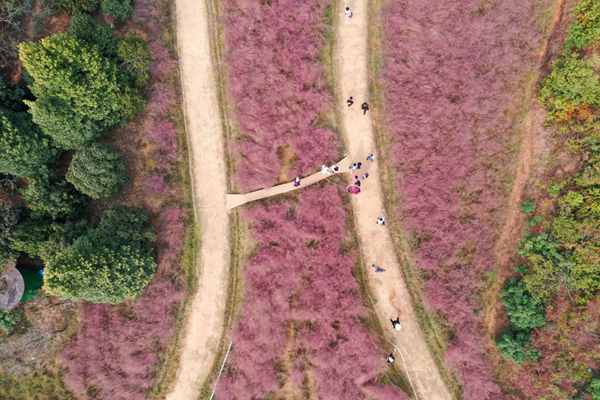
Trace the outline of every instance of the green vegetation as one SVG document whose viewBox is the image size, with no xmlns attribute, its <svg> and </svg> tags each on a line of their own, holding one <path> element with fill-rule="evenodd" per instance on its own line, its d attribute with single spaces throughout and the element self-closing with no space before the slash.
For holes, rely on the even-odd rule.
<svg viewBox="0 0 600 400">
<path fill-rule="evenodd" d="M 93 144 L 77 151 L 74 156 L 67 172 L 66 179 L 79 191 L 94 199 L 109 197 L 116 194 L 127 180 L 126 166 L 120 155 L 107 145 L 97 144 Z"/>
<path fill-rule="evenodd" d="M 530 342 L 530 332 L 516 331 L 508 330 L 510 331 L 505 332 L 497 342 L 497 345 L 501 353 L 504 357 L 512 360 L 520 364 L 526 361 L 536 361 L 539 357 L 539 353 Z"/>
<path fill-rule="evenodd" d="M 101 54 L 98 48 L 68 33 L 58 33 L 35 43 L 21 43 L 20 48 L 20 57 L 24 67 L 34 80 L 31 90 L 36 97 L 36 101 L 25 101 L 29 106 L 34 122 L 63 149 L 76 149 L 85 146 L 98 138 L 107 130 L 125 122 L 140 110 L 144 101 L 135 89 L 131 88 L 119 72 L 115 62 Z"/>
<path fill-rule="evenodd" d="M 592 396 L 592 400 L 600 400 L 600 378 L 595 378 L 597 379 L 592 379 L 586 390 L 588 394 Z"/>
<path fill-rule="evenodd" d="M 65 11 L 71 14 L 74 14 L 84 12 L 93 12 L 97 9 L 99 4 L 99 0 L 50 0 L 49 2 L 52 8 L 58 11 Z"/>
<path fill-rule="evenodd" d="M 28 179 L 26 187 L 20 190 L 21 197 L 26 203 L 29 209 L 41 215 L 45 215 L 57 219 L 66 218 L 75 215 L 80 212 L 85 204 L 85 198 L 76 192 L 73 187 L 63 179 L 56 177 L 49 177 L 45 175 L 39 177 Z"/>
<path fill-rule="evenodd" d="M 14 400 L 72 400 L 74 396 L 65 388 L 60 375 L 47 371 L 41 371 L 32 374 L 15 376 L 4 374 L 0 374 L 0 398 Z"/>
<path fill-rule="evenodd" d="M 0 173 L 10 174 L 21 177 L 29 177 L 46 173 L 47 169 L 46 164 L 56 157 L 56 152 L 51 146 L 49 140 L 42 135 L 36 127 L 25 114 L 21 113 L 0 112 Z"/>
<path fill-rule="evenodd" d="M 18 308 L 8 311 L 0 310 L 0 332 L 7 336 L 12 334 L 16 330 L 18 326 L 24 322 L 24 315 L 22 310 Z"/>
<path fill-rule="evenodd" d="M 45 275 L 45 288 L 50 293 L 67 299 L 82 300 L 97 303 L 118 303 L 137 297 L 150 281 L 156 269 L 152 246 L 153 236 L 147 215 L 141 210 L 119 207 L 106 211 L 98 226 L 90 229 L 74 241 L 72 245 L 63 248 L 48 257 Z"/>
<path fill-rule="evenodd" d="M 141 88 L 145 87 L 150 77 L 149 72 L 151 60 L 147 43 L 141 38 L 131 35 L 122 39 L 119 43 L 117 49 L 117 55 L 121 61 L 121 65 L 129 75 L 132 82 L 136 87 Z"/>
<path fill-rule="evenodd" d="M 11 245 L 10 238 L 16 227 L 19 221 L 21 210 L 20 208 L 14 206 L 8 202 L 2 201 L 0 198 L 0 267 L 4 267 L 6 262 L 10 260 L 16 254 Z"/>
<path fill-rule="evenodd" d="M 512 326 L 516 329 L 526 331 L 543 326 L 546 323 L 544 311 L 544 306 L 530 295 L 522 281 L 517 279 L 512 279 L 506 285 L 502 293 L 502 300 L 510 320 Z"/>
<path fill-rule="evenodd" d="M 114 35 L 113 29 L 109 26 L 98 22 L 95 18 L 88 14 L 82 13 L 74 15 L 71 19 L 68 32 L 72 35 L 88 44 L 97 48 L 104 57 L 115 57 L 118 41 L 118 40 Z"/>
<path fill-rule="evenodd" d="M 581 0 L 575 10 L 575 20 L 570 29 L 566 43 L 567 50 L 574 49 L 583 49 L 597 41 L 600 40 L 600 3 L 596 0 Z"/>
<path fill-rule="evenodd" d="M 133 5 L 131 0 L 102 0 L 101 5 L 101 9 L 104 14 L 114 17 L 117 22 L 124 22 L 129 19 L 133 11 Z"/>
</svg>

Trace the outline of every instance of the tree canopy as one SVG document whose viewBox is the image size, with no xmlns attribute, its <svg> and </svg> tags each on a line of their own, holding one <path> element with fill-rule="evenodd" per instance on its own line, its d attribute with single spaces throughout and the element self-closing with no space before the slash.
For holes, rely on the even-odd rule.
<svg viewBox="0 0 600 400">
<path fill-rule="evenodd" d="M 79 148 L 95 140 L 105 131 L 124 122 L 139 111 L 143 103 L 143 99 L 135 89 L 131 88 L 118 69 L 114 61 L 102 55 L 99 48 L 84 41 L 68 33 L 59 33 L 35 42 L 25 42 L 20 44 L 19 54 L 24 67 L 34 80 L 31 89 L 36 101 L 25 101 L 29 106 L 34 122 L 60 146 L 65 149 L 74 149 Z"/>
<path fill-rule="evenodd" d="M 57 154 L 55 149 L 51 145 L 49 140 L 43 136 L 37 128 L 30 120 L 29 116 L 24 113 L 4 112 L 0 111 L 0 173 L 10 174 L 22 177 L 29 177 L 47 173 L 47 168 L 46 164 L 52 160 Z"/>
<path fill-rule="evenodd" d="M 156 269 L 152 246 L 153 237 L 146 213 L 142 210 L 120 207 L 107 210 L 98 226 L 89 230 L 70 245 L 48 257 L 45 278 L 45 286 L 48 293 L 72 300 L 84 300 L 95 303 L 107 303 L 116 304 L 139 296 L 152 277 Z"/>
<path fill-rule="evenodd" d="M 90 197 L 96 199 L 113 196 L 117 192 L 127 180 L 126 167 L 124 162 L 118 153 L 108 146 L 101 144 L 93 144 L 76 152 L 72 160 L 67 173 L 66 178 L 76 189 Z"/>
</svg>

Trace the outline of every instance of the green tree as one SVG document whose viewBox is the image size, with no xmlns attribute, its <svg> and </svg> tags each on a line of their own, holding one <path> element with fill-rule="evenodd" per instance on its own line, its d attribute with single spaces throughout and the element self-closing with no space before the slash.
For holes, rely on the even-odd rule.
<svg viewBox="0 0 600 400">
<path fill-rule="evenodd" d="M 89 44 L 97 47 L 103 55 L 112 58 L 116 56 L 118 39 L 114 36 L 114 30 L 108 25 L 98 22 L 95 18 L 88 14 L 84 13 L 75 14 L 71 19 L 69 29 L 69 33 L 81 40 Z"/>
<path fill-rule="evenodd" d="M 2 201 L 0 198 L 0 268 L 4 267 L 6 262 L 16 255 L 16 254 L 11 245 L 11 238 L 15 229 L 21 218 L 21 209 L 8 202 Z"/>
<path fill-rule="evenodd" d="M 19 54 L 23 65 L 34 80 L 31 89 L 37 100 L 27 102 L 35 123 L 61 147 L 67 149 L 79 148 L 95 140 L 105 131 L 124 122 L 138 112 L 143 104 L 143 99 L 136 90 L 128 86 L 126 78 L 119 72 L 115 61 L 103 56 L 98 48 L 68 33 L 59 33 L 43 39 L 39 42 L 25 42 L 20 44 Z"/>
<path fill-rule="evenodd" d="M 131 0 L 102 0 L 101 5 L 101 9 L 104 14 L 114 17 L 116 21 L 122 23 L 129 19 L 133 11 L 133 6 Z"/>
<path fill-rule="evenodd" d="M 26 186 L 20 190 L 21 196 L 26 203 L 28 208 L 37 213 L 49 216 L 55 219 L 66 218 L 75 215 L 81 211 L 85 204 L 85 198 L 76 191 L 71 184 L 60 178 L 44 176 L 29 179 Z"/>
<path fill-rule="evenodd" d="M 581 0 L 577 6 L 574 13 L 575 17 L 574 21 L 570 28 L 566 42 L 566 46 L 569 50 L 573 47 L 578 49 L 582 49 L 588 46 L 594 42 L 600 39 L 600 3 L 596 0 Z"/>
<path fill-rule="evenodd" d="M 67 173 L 66 178 L 76 189 L 92 198 L 97 199 L 115 195 L 127 180 L 127 176 L 126 165 L 118 153 L 106 145 L 100 144 L 93 144 L 76 152 L 72 160 Z"/>
<path fill-rule="evenodd" d="M 122 67 L 129 73 L 135 86 L 141 89 L 145 87 L 149 79 L 149 72 L 151 60 L 149 49 L 146 41 L 139 37 L 129 35 L 118 42 L 117 54 L 121 62 Z"/>
<path fill-rule="evenodd" d="M 83 300 L 95 303 L 107 303 L 116 304 L 139 296 L 150 281 L 156 269 L 152 246 L 153 235 L 146 214 L 140 210 L 118 207 L 107 212 L 97 227 L 91 229 L 72 244 L 49 257 L 46 262 L 45 287 L 50 294 L 73 300 Z M 115 221 L 121 224 L 115 225 Z"/>
<path fill-rule="evenodd" d="M 56 157 L 56 151 L 30 120 L 28 115 L 24 113 L 18 113 L 4 112 L 0 111 L 0 173 L 10 174 L 22 177 L 29 177 L 41 174 L 45 174 L 47 170 L 46 164 Z"/>
<path fill-rule="evenodd" d="M 502 294 L 502 300 L 512 325 L 517 329 L 526 331 L 546 325 L 544 306 L 538 301 L 531 296 L 522 280 L 518 279 L 510 279 L 504 287 Z"/>
</svg>

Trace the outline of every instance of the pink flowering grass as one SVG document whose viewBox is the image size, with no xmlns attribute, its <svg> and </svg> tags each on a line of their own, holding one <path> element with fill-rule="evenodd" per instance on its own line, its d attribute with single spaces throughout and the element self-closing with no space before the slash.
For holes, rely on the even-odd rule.
<svg viewBox="0 0 600 400">
<path fill-rule="evenodd" d="M 224 2 L 225 13 L 226 59 L 229 75 L 228 83 L 242 137 L 233 147 L 232 152 L 243 154 L 243 158 L 237 160 L 237 178 L 241 190 L 245 191 L 275 184 L 281 165 L 277 155 L 278 146 L 289 145 L 298 158 L 289 172 L 291 176 L 313 173 L 320 165 L 337 157 L 337 138 L 333 131 L 316 126 L 320 114 L 331 106 L 332 99 L 327 90 L 320 58 L 320 50 L 323 44 L 323 18 L 328 1 L 320 0 L 295 1 L 291 0 L 277 0 L 266 2 L 243 0 L 228 0 Z"/>
<path fill-rule="evenodd" d="M 527 70 L 536 66 L 536 52 L 542 35 L 536 29 L 535 1 L 512 0 L 486 3 L 478 0 L 443 0 L 423 1 L 409 0 L 389 3 L 384 12 L 384 65 L 382 74 L 386 102 L 384 113 L 393 144 L 390 152 L 395 158 L 391 161 L 398 174 L 397 186 L 402 198 L 401 210 L 404 226 L 415 239 L 417 264 L 427 278 L 425 294 L 427 303 L 446 318 L 454 334 L 447 352 L 447 361 L 462 382 L 465 400 L 498 400 L 504 397 L 494 378 L 486 353 L 484 334 L 479 314 L 480 307 L 479 292 L 484 283 L 486 273 L 493 269 L 494 255 L 493 251 L 506 195 L 499 178 L 511 171 L 509 145 L 514 131 L 506 110 L 521 99 L 524 88 L 521 79 Z"/>
<path fill-rule="evenodd" d="M 219 399 L 258 399 L 279 391 L 282 380 L 289 376 L 301 389 L 308 373 L 314 374 L 317 398 L 361 399 L 365 398 L 359 382 L 377 374 L 385 368 L 384 356 L 359 320 L 367 316 L 367 311 L 361 304 L 358 285 L 352 274 L 357 254 L 354 250 L 348 251 L 342 247 L 347 236 L 346 215 L 337 187 L 327 186 L 323 188 L 309 188 L 302 192 L 297 202 L 282 202 L 255 205 L 244 212 L 244 217 L 250 221 L 252 237 L 260 244 L 245 268 L 245 300 L 233 337 L 233 350 L 224 375 L 220 380 L 217 394 Z M 280 365 L 288 363 L 288 367 L 282 373 Z"/>
<path fill-rule="evenodd" d="M 177 205 L 180 201 L 178 191 L 170 189 L 167 178 L 178 160 L 177 131 L 171 119 L 170 113 L 177 104 L 176 92 L 172 76 L 177 62 L 161 40 L 161 28 L 171 22 L 160 12 L 160 0 L 136 0 L 133 20 L 135 25 L 147 33 L 152 59 L 148 104 L 138 121 L 115 134 L 132 136 L 126 145 L 133 148 L 131 164 L 146 164 L 149 159 L 153 159 L 156 165 L 151 171 L 137 170 L 132 179 L 132 197 L 123 200 L 134 205 L 145 205 L 150 209 L 157 236 L 156 244 L 158 268 L 156 275 L 141 297 L 128 304 L 118 306 L 85 304 L 81 310 L 79 327 L 73 339 L 62 351 L 62 364 L 65 369 L 64 379 L 69 389 L 80 399 L 113 400 L 142 400 L 148 398 L 148 391 L 154 387 L 162 359 L 175 333 L 177 312 L 184 297 L 185 289 L 180 261 L 185 233 L 185 211 Z M 144 142 L 149 143 L 149 151 L 143 155 L 140 151 Z"/>
</svg>

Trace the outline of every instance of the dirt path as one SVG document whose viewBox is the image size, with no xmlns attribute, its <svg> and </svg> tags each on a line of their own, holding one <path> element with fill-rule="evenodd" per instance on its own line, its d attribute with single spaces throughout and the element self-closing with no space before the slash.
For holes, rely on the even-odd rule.
<svg viewBox="0 0 600 400">
<path fill-rule="evenodd" d="M 290 182 L 242 194 L 228 194 L 226 198 L 227 208 L 229 210 L 250 202 L 278 195 L 296 190 L 302 189 L 327 178 L 332 175 L 325 175 L 320 172 L 317 172 L 313 174 L 302 178 L 300 187 L 296 187 Z M 341 168 L 337 174 L 349 172 L 348 167 L 350 163 L 349 158 L 347 157 L 335 164 Z M 366 158 L 367 154 L 364 155 Z"/>
<path fill-rule="evenodd" d="M 369 272 L 369 283 L 371 291 L 375 298 L 376 311 L 394 344 L 400 349 L 406 361 L 408 374 L 417 390 L 420 400 L 452 399 L 443 381 L 418 325 L 409 294 L 397 259 L 389 232 L 385 227 L 375 224 L 384 207 L 382 189 L 380 183 L 377 162 L 368 164 L 371 176 L 368 182 L 368 190 L 353 198 L 352 203 L 363 257 L 367 264 L 376 263 L 387 270 L 383 273 Z M 336 67 L 338 105 L 342 108 L 342 126 L 347 147 L 350 155 L 360 155 L 367 154 L 375 150 L 375 136 L 369 115 L 363 116 L 359 106 L 368 96 L 367 0 L 355 0 L 350 3 L 354 13 L 352 20 L 348 23 L 343 15 L 343 9 L 337 26 L 335 59 Z M 392 330 L 389 320 L 397 315 L 401 318 L 402 329 L 398 332 Z M 357 103 L 350 109 L 346 109 L 345 100 L 352 95 Z M 360 160 L 350 160 L 366 162 L 364 158 Z"/>
<path fill-rule="evenodd" d="M 174 388 L 167 396 L 167 400 L 196 400 L 202 385 L 213 367 L 223 332 L 230 251 L 229 236 L 229 222 L 225 205 L 225 195 L 227 190 L 222 127 L 212 62 L 206 3 L 195 0 L 176 0 L 177 31 L 184 105 L 192 182 L 195 219 L 199 229 L 199 237 L 202 241 L 197 262 L 198 274 L 197 291 L 192 300 L 182 338 L 181 357 Z"/>
</svg>

